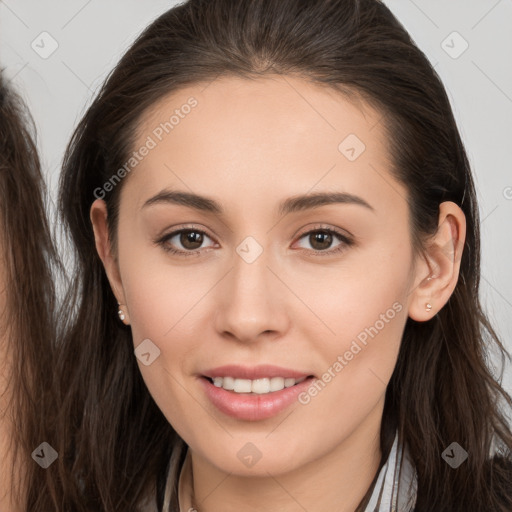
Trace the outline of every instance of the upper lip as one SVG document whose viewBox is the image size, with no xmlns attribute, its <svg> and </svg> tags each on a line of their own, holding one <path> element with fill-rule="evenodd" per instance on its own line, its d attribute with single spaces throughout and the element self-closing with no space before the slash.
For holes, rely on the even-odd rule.
<svg viewBox="0 0 512 512">
<path fill-rule="evenodd" d="M 255 380 L 256 379 L 277 377 L 292 378 L 299 379 L 311 375 L 311 373 L 306 373 L 292 369 L 271 365 L 265 364 L 251 367 L 239 365 L 226 365 L 207 370 L 203 374 L 203 376 L 212 378 L 217 377 L 225 377 L 227 376 L 235 378 Z"/>
</svg>

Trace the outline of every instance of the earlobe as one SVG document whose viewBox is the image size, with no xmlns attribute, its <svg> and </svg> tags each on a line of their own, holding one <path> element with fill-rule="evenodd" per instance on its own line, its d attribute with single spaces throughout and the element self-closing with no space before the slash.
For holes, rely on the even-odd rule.
<svg viewBox="0 0 512 512">
<path fill-rule="evenodd" d="M 92 205 L 90 211 L 90 218 L 94 233 L 96 250 L 102 262 L 112 290 L 118 302 L 124 305 L 125 301 L 124 293 L 117 260 L 112 252 L 108 229 L 106 203 L 101 199 L 96 199 Z M 120 319 L 126 324 L 126 319 L 128 315 L 126 310 L 126 306 L 124 306 L 123 313 L 124 319 Z"/>
<path fill-rule="evenodd" d="M 466 226 L 465 214 L 454 202 L 443 202 L 439 208 L 438 230 L 429 240 L 422 254 L 422 262 L 417 267 L 417 274 L 409 308 L 409 317 L 417 321 L 428 321 L 440 311 L 448 301 L 454 290 L 459 279 L 460 263 L 465 242 Z"/>
<path fill-rule="evenodd" d="M 130 325 L 130 323 L 127 312 L 125 312 L 125 305 L 118 302 L 118 314 L 120 321 L 126 325 Z"/>
</svg>

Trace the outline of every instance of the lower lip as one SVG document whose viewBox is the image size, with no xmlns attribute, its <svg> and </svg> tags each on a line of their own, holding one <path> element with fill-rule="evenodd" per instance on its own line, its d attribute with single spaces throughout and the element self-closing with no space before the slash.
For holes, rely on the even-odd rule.
<svg viewBox="0 0 512 512">
<path fill-rule="evenodd" d="M 275 416 L 284 410 L 297 400 L 297 396 L 308 388 L 315 377 L 309 377 L 300 383 L 290 387 L 277 391 L 265 394 L 242 394 L 226 390 L 213 384 L 206 377 L 201 377 L 200 380 L 209 399 L 219 410 L 227 415 L 241 420 L 256 421 L 263 420 Z"/>
</svg>

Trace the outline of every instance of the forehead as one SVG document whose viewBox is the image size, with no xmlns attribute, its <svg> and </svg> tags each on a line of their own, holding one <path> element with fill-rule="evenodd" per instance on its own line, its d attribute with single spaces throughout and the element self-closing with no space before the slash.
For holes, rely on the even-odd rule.
<svg viewBox="0 0 512 512">
<path fill-rule="evenodd" d="M 147 147 L 127 181 L 133 181 L 132 192 L 138 196 L 137 203 L 164 186 L 180 186 L 206 193 L 212 189 L 230 192 L 253 191 L 254 195 L 265 190 L 286 191 L 289 195 L 305 193 L 318 183 L 327 187 L 337 187 L 341 184 L 349 188 L 379 191 L 383 184 L 383 173 L 389 169 L 391 164 L 387 149 L 388 145 L 380 113 L 362 100 L 355 102 L 331 88 L 294 77 L 274 76 L 255 79 L 223 77 L 208 83 L 199 83 L 185 87 L 164 97 L 146 112 L 139 123 L 134 151 Z"/>
<path fill-rule="evenodd" d="M 225 143 L 238 138 L 257 135 L 260 142 L 268 142 L 273 147 L 304 135 L 313 142 L 324 139 L 326 134 L 332 132 L 325 142 L 337 141 L 344 132 L 355 133 L 362 139 L 375 138 L 382 134 L 378 128 L 371 137 L 369 133 L 378 125 L 383 116 L 353 91 L 350 98 L 328 86 L 291 76 L 273 75 L 255 79 L 235 77 L 224 77 L 208 82 L 203 82 L 185 87 L 163 97 L 145 112 L 138 127 L 138 143 L 145 136 L 152 133 L 159 141 L 172 133 L 175 139 L 181 134 L 189 136 L 191 131 L 206 142 L 212 138 L 223 139 Z M 279 139 L 274 139 L 278 133 Z"/>
</svg>

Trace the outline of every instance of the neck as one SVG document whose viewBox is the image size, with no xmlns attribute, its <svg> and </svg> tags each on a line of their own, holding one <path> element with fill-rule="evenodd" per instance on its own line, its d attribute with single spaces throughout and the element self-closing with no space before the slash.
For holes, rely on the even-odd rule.
<svg viewBox="0 0 512 512">
<path fill-rule="evenodd" d="M 193 497 L 192 504 L 198 512 L 249 512 L 262 510 L 285 512 L 322 512 L 335 509 L 339 512 L 353 512 L 366 494 L 377 472 L 381 458 L 380 441 L 380 429 L 384 399 L 353 432 L 335 447 L 305 465 L 267 476 L 249 477 L 224 472 L 196 453 L 191 451 Z"/>
</svg>

